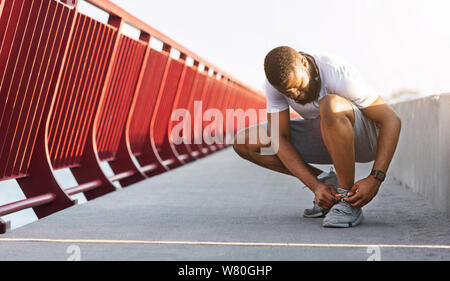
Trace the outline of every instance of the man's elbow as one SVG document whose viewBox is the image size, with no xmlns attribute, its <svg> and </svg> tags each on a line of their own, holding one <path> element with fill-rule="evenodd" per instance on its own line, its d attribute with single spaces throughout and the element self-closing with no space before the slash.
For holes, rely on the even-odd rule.
<svg viewBox="0 0 450 281">
<path fill-rule="evenodd" d="M 398 128 L 399 131 L 401 128 L 402 123 L 401 119 L 397 113 L 393 111 L 392 110 L 392 114 L 389 114 L 387 115 L 378 122 L 383 126 L 385 124 L 389 126 L 389 127 L 393 127 Z"/>
<path fill-rule="evenodd" d="M 396 112 L 394 115 L 393 121 L 395 125 L 398 129 L 399 133 L 401 130 L 402 125 L 402 121 L 401 119 Z"/>
<path fill-rule="evenodd" d="M 402 123 L 402 121 L 400 117 L 395 113 L 386 120 L 387 127 L 390 128 L 391 133 L 399 135 L 401 131 Z"/>
</svg>

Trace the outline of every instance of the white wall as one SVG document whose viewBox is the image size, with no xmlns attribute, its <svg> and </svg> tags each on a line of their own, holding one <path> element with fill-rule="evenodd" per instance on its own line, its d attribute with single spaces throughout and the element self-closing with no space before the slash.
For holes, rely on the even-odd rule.
<svg viewBox="0 0 450 281">
<path fill-rule="evenodd" d="M 416 192 L 423 194 L 424 198 L 430 200 L 436 208 L 450 215 L 450 99 L 450 94 L 443 94 L 394 104 L 393 107 L 400 116 L 402 120 L 402 130 L 397 150 L 389 170 L 389 174 L 403 185 L 411 189 Z"/>
</svg>

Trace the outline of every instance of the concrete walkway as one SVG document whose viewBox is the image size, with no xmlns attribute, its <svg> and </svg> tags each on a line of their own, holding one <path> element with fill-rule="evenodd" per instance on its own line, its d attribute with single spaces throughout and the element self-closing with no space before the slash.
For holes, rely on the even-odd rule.
<svg viewBox="0 0 450 281">
<path fill-rule="evenodd" d="M 238 158 L 232 148 L 209 157 L 82 205 L 78 205 L 31 224 L 11 231 L 0 237 L 0 260 L 65 260 L 76 257 L 86 260 L 366 260 L 371 257 L 383 260 L 450 260 L 450 218 L 434 211 L 433 207 L 420 196 L 397 185 L 388 179 L 373 202 L 364 208 L 365 219 L 362 225 L 347 229 L 326 229 L 321 226 L 321 219 L 306 219 L 302 217 L 303 208 L 311 206 L 313 195 L 308 189 L 302 189 L 302 183 L 294 178 L 265 170 Z M 357 178 L 363 178 L 369 171 L 370 165 L 357 165 Z"/>
</svg>

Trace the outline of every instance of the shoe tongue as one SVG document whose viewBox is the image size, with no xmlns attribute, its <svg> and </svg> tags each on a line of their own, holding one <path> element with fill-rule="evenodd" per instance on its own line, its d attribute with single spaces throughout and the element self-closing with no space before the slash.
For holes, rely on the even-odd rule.
<svg viewBox="0 0 450 281">
<path fill-rule="evenodd" d="M 317 178 L 318 180 L 322 180 L 330 177 L 330 174 L 326 172 L 322 172 Z"/>
</svg>

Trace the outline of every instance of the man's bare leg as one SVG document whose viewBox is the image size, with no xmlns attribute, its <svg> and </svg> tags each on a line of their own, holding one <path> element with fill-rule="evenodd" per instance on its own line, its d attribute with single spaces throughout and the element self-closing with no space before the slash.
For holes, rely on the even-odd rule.
<svg viewBox="0 0 450 281">
<path fill-rule="evenodd" d="M 274 171 L 293 176 L 291 172 L 287 169 L 277 155 L 261 155 L 260 151 L 262 147 L 270 147 L 270 143 L 266 145 L 261 144 L 264 143 L 269 143 L 268 139 L 260 140 L 258 139 L 256 144 L 250 143 L 250 136 L 254 133 L 250 130 L 264 130 L 266 129 L 260 126 L 256 126 L 244 130 L 239 133 L 244 135 L 237 137 L 233 146 L 234 150 L 243 158 L 251 162 L 260 166 Z M 308 164 L 306 164 L 312 174 L 316 176 L 320 175 L 323 171 Z M 239 139 L 245 139 L 245 144 L 240 144 L 236 141 Z M 267 136 L 264 132 L 262 135 Z"/>
<path fill-rule="evenodd" d="M 328 95 L 321 99 L 319 105 L 321 120 L 321 131 L 324 142 L 333 161 L 338 177 L 339 187 L 347 190 L 351 189 L 354 183 L 355 171 L 354 133 L 353 129 L 354 119 L 353 107 L 349 101 L 342 97 L 335 95 Z"/>
</svg>

